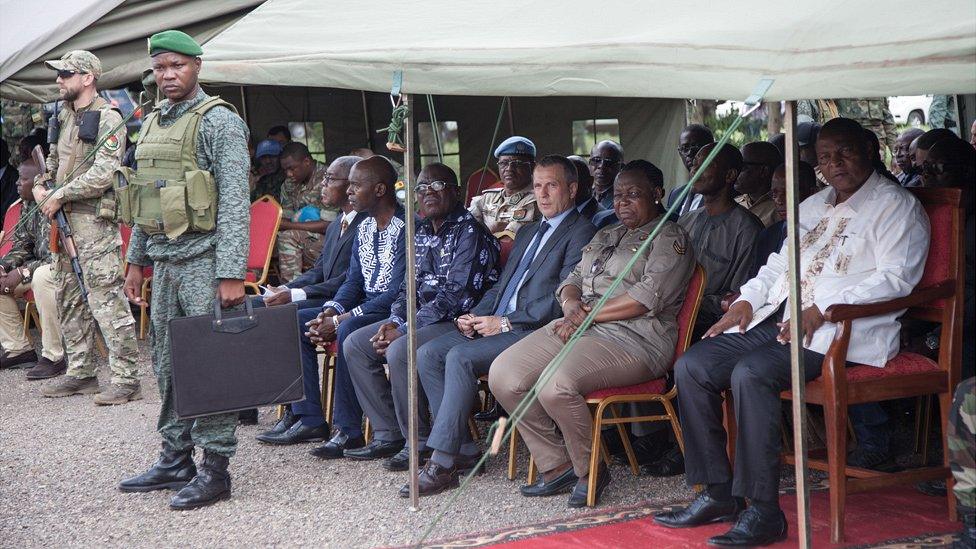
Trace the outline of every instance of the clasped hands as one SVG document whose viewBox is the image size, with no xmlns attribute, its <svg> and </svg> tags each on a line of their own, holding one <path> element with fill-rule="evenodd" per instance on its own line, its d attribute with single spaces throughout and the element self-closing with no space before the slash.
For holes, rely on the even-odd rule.
<svg viewBox="0 0 976 549">
<path fill-rule="evenodd" d="M 502 317 L 498 316 L 478 316 L 468 313 L 457 317 L 456 324 L 459 330 L 465 337 L 474 338 L 476 334 L 485 337 L 499 334 L 502 330 Z"/>
<path fill-rule="evenodd" d="M 569 298 L 564 301 L 562 306 L 563 312 L 563 318 L 557 320 L 553 326 L 552 331 L 557 336 L 565 343 L 582 324 L 591 311 L 593 307 L 583 303 L 581 299 L 577 298 Z"/>
</svg>

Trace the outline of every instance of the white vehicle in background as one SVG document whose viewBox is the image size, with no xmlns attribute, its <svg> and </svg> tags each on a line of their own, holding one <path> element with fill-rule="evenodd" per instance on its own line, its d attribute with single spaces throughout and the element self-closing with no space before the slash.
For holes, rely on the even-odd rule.
<svg viewBox="0 0 976 549">
<path fill-rule="evenodd" d="M 917 96 L 897 96 L 888 98 L 889 108 L 892 114 L 896 124 L 906 124 L 914 127 L 918 127 L 928 122 L 927 118 L 932 99 L 932 95 L 919 95 Z"/>
</svg>

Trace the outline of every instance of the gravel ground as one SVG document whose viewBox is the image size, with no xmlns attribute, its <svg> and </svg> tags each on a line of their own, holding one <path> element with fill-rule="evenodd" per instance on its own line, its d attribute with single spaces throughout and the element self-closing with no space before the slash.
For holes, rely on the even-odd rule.
<svg viewBox="0 0 976 549">
<path fill-rule="evenodd" d="M 321 461 L 307 455 L 312 446 L 271 447 L 257 443 L 253 437 L 273 423 L 272 409 L 261 410 L 260 425 L 239 428 L 239 453 L 232 459 L 233 499 L 195 511 L 170 511 L 167 503 L 172 493 L 124 494 L 116 490 L 118 480 L 146 469 L 157 456 L 159 440 L 155 432 L 158 397 L 145 342 L 141 342 L 140 356 L 144 369 L 143 400 L 117 407 L 95 407 L 89 395 L 50 400 L 39 396 L 40 382 L 26 382 L 23 370 L 0 370 L 0 547 L 160 546 L 293 546 L 304 544 L 332 547 L 370 547 L 413 543 L 449 494 L 421 499 L 421 510 L 415 513 L 396 493 L 407 475 L 383 470 L 379 462 Z M 563 517 L 576 513 L 565 506 L 565 496 L 531 500 L 518 495 L 517 488 L 524 480 L 527 457 L 522 449 L 519 478 L 511 483 L 504 475 L 504 459 L 495 458 L 486 474 L 476 480 L 439 524 L 434 539 Z M 647 499 L 662 501 L 691 497 L 680 476 L 667 479 L 635 478 L 626 468 L 612 467 L 613 482 L 604 494 L 603 506 L 633 505 Z M 99 378 L 109 378 L 104 364 Z"/>
</svg>

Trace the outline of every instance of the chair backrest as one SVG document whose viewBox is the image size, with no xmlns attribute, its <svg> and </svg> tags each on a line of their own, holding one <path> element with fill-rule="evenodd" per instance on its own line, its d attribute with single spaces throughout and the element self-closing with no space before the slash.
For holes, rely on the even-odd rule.
<svg viewBox="0 0 976 549">
<path fill-rule="evenodd" d="M 931 239 L 923 275 L 916 287 L 920 289 L 930 287 L 948 280 L 957 280 L 961 289 L 963 258 L 964 254 L 962 234 L 962 225 L 964 221 L 964 214 L 961 207 L 962 190 L 951 188 L 911 188 L 910 191 L 919 199 L 929 218 Z M 946 300 L 939 299 L 916 311 L 941 311 L 946 305 Z M 931 313 L 920 313 L 924 317 L 929 317 Z"/>
<path fill-rule="evenodd" d="M 498 268 L 499 272 L 504 269 L 505 265 L 514 245 L 515 233 L 509 230 L 506 230 L 495 233 L 495 237 L 499 240 L 500 246 L 500 252 Z"/>
<path fill-rule="evenodd" d="M 496 172 L 490 168 L 483 168 L 475 171 L 466 179 L 466 189 L 465 204 L 470 205 L 472 199 L 483 191 L 500 185 L 500 179 Z"/>
<path fill-rule="evenodd" d="M 132 228 L 124 223 L 120 223 L 119 225 L 121 240 L 122 240 L 121 253 L 124 262 L 127 255 L 127 251 L 131 237 Z"/>
<path fill-rule="evenodd" d="M 19 219 L 23 205 L 22 199 L 17 199 L 6 211 L 3 219 L 2 232 L 0 232 L 0 238 L 6 239 L 0 247 L 0 258 L 11 251 L 13 246 L 12 237 L 12 231 Z"/>
<path fill-rule="evenodd" d="M 706 277 L 704 269 L 697 263 L 687 288 L 684 301 L 676 318 L 678 327 L 678 338 L 673 359 L 674 363 L 686 351 L 691 344 L 692 335 L 703 296 L 706 283 Z"/>
<path fill-rule="evenodd" d="M 259 283 L 265 282 L 273 252 L 281 219 L 282 207 L 271 195 L 263 195 L 253 202 L 250 209 L 251 220 L 250 225 L 250 245 L 247 263 L 248 281 Z"/>
</svg>

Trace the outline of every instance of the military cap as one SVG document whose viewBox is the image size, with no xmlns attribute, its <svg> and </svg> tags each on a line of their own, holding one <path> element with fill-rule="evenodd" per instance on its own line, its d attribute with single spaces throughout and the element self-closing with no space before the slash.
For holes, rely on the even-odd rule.
<svg viewBox="0 0 976 549">
<path fill-rule="evenodd" d="M 101 76 L 102 72 L 101 62 L 95 55 L 88 51 L 84 50 L 72 50 L 63 55 L 59 60 L 48 60 L 44 62 L 48 68 L 56 71 L 65 70 L 74 71 L 80 73 L 92 74 L 97 79 Z"/>
<path fill-rule="evenodd" d="M 533 142 L 527 138 L 520 136 L 514 136 L 505 140 L 495 149 L 494 154 L 495 158 L 505 155 L 515 155 L 528 156 L 534 158 L 536 157 L 536 148 Z"/>
<path fill-rule="evenodd" d="M 163 53 L 171 52 L 196 57 L 202 55 L 203 52 L 201 46 L 191 37 L 182 31 L 174 30 L 167 30 L 152 35 L 149 39 L 149 55 L 154 56 Z"/>
<path fill-rule="evenodd" d="M 264 156 L 279 156 L 282 151 L 282 146 L 278 141 L 270 139 L 265 139 L 258 143 L 256 149 L 255 158 L 260 158 Z"/>
</svg>

